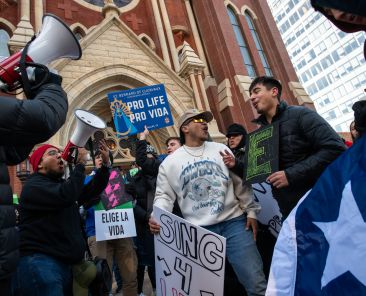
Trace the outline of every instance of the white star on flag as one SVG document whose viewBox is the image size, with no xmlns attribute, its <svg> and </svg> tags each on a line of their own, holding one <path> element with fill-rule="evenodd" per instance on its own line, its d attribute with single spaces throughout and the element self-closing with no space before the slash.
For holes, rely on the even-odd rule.
<svg viewBox="0 0 366 296">
<path fill-rule="evenodd" d="M 366 286 L 366 269 L 363 262 L 366 257 L 366 224 L 357 205 L 351 189 L 351 182 L 348 182 L 343 190 L 338 219 L 332 222 L 312 222 L 323 231 L 325 237 L 329 244 L 329 249 L 324 270 L 321 280 L 322 288 L 326 286 L 331 281 L 348 271 L 352 273 L 362 284 Z"/>
</svg>

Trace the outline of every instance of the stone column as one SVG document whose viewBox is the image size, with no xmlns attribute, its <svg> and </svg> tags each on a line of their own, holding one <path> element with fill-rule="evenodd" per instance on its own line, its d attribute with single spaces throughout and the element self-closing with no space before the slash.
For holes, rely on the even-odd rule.
<svg viewBox="0 0 366 296">
<path fill-rule="evenodd" d="M 178 54 L 176 48 L 174 39 L 170 22 L 165 3 L 165 0 L 159 0 L 160 5 L 164 24 L 166 33 L 167 33 L 167 37 L 170 50 L 174 66 L 175 71 L 179 73 L 180 67 L 180 66 L 178 58 Z"/>
<path fill-rule="evenodd" d="M 208 69 L 207 62 L 203 48 L 203 47 L 199 34 L 197 26 L 192 9 L 191 5 L 189 0 L 185 0 L 185 3 L 187 12 L 192 30 L 193 35 L 197 49 L 200 60 L 201 59 L 205 66 L 204 71 L 205 76 L 210 76 L 209 70 Z"/>
<path fill-rule="evenodd" d="M 21 0 L 21 6 L 20 4 L 21 10 L 21 14 L 20 12 L 21 18 L 26 17 L 29 21 L 30 17 L 30 0 Z"/>
<path fill-rule="evenodd" d="M 21 18 L 19 24 L 18 22 L 17 27 L 13 33 L 13 35 L 9 41 L 9 46 L 11 53 L 17 52 L 17 51 L 21 50 L 32 37 L 34 35 L 34 31 L 32 26 L 30 22 L 30 0 L 21 0 L 20 11 Z"/>
<path fill-rule="evenodd" d="M 43 1 L 41 0 L 37 1 L 34 1 L 34 5 L 35 19 L 35 29 L 34 27 L 35 32 L 38 32 L 40 29 L 42 25 L 43 9 L 44 9 L 43 5 Z"/>
<path fill-rule="evenodd" d="M 204 102 L 205 106 L 205 110 L 209 110 L 210 112 L 210 106 L 208 100 L 208 99 L 205 88 L 202 75 L 202 72 L 199 72 L 197 75 L 199 85 L 200 89 Z"/>
<path fill-rule="evenodd" d="M 157 0 L 151 0 L 152 5 L 153 9 L 154 18 L 156 23 L 158 34 L 163 56 L 163 59 L 167 65 L 171 68 L 171 64 L 168 50 L 165 37 L 162 23 L 158 5 Z"/>
<path fill-rule="evenodd" d="M 194 94 L 195 100 L 196 105 L 197 109 L 202 110 L 203 108 L 201 101 L 200 96 L 197 85 L 196 78 L 194 74 L 194 71 L 190 71 L 189 73 L 189 77 Z"/>
</svg>

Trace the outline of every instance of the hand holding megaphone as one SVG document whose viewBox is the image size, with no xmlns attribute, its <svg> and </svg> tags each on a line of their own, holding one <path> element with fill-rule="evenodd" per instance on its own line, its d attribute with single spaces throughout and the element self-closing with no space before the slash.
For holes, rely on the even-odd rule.
<svg viewBox="0 0 366 296">
<path fill-rule="evenodd" d="M 78 159 L 78 148 L 84 147 L 91 135 L 97 130 L 106 129 L 106 124 L 102 119 L 95 115 L 87 111 L 80 109 L 75 110 L 75 114 L 77 121 L 76 129 L 75 130 L 64 150 L 61 157 L 65 160 L 70 163 L 75 163 L 75 160 Z"/>
<path fill-rule="evenodd" d="M 11 56 L 0 62 L 0 90 L 7 92 L 11 92 L 25 86 L 22 85 L 28 82 L 28 77 L 25 67 L 34 66 L 42 68 L 47 72 L 47 67 L 45 65 L 60 58 L 69 58 L 77 60 L 81 57 L 82 53 L 80 45 L 76 37 L 66 24 L 59 18 L 51 14 L 45 14 L 43 18 L 42 28 L 41 29 L 39 35 L 31 40 L 22 51 L 18 52 Z"/>
</svg>

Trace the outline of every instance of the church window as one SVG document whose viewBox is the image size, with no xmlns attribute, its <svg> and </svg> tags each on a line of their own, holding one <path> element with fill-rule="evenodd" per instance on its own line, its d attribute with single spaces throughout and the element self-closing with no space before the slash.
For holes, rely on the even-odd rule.
<svg viewBox="0 0 366 296">
<path fill-rule="evenodd" d="M 237 16 L 235 14 L 232 8 L 231 7 L 227 7 L 227 9 L 230 19 L 236 38 L 238 44 L 244 61 L 245 66 L 250 77 L 254 77 L 257 76 L 250 54 L 249 50 L 243 35 L 242 30 L 238 22 Z"/>
<path fill-rule="evenodd" d="M 246 13 L 245 11 L 245 17 L 247 21 L 249 28 L 253 38 L 259 55 L 265 71 L 266 76 L 273 76 L 273 74 L 269 64 L 267 58 L 260 40 L 252 18 L 247 11 Z"/>
<path fill-rule="evenodd" d="M 1 29 L 0 30 L 0 60 L 2 56 L 3 57 L 7 57 L 11 55 L 10 54 L 8 46 L 8 42 L 10 38 L 8 33 L 5 30 Z"/>
</svg>

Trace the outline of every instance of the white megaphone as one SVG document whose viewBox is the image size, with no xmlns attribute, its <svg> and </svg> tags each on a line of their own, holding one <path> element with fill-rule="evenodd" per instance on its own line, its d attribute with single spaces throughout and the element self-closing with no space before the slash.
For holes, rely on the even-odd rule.
<svg viewBox="0 0 366 296">
<path fill-rule="evenodd" d="M 97 130 L 106 129 L 106 124 L 102 119 L 95 115 L 91 113 L 81 109 L 75 110 L 75 114 L 77 121 L 76 128 L 68 143 L 63 152 L 61 157 L 65 160 L 70 163 L 74 162 L 76 154 L 77 147 L 84 147 L 88 140 L 91 135 Z"/>
<path fill-rule="evenodd" d="M 25 62 L 37 63 L 40 64 L 45 65 L 60 58 L 70 58 L 76 60 L 81 57 L 82 53 L 80 45 L 76 37 L 67 25 L 59 18 L 51 14 L 45 14 L 43 17 L 42 26 L 39 35 L 30 43 L 26 53 Z M 22 51 L 20 51 L 0 62 L 0 90 L 7 91 L 13 91 L 21 87 L 20 76 L 20 62 Z"/>
</svg>

